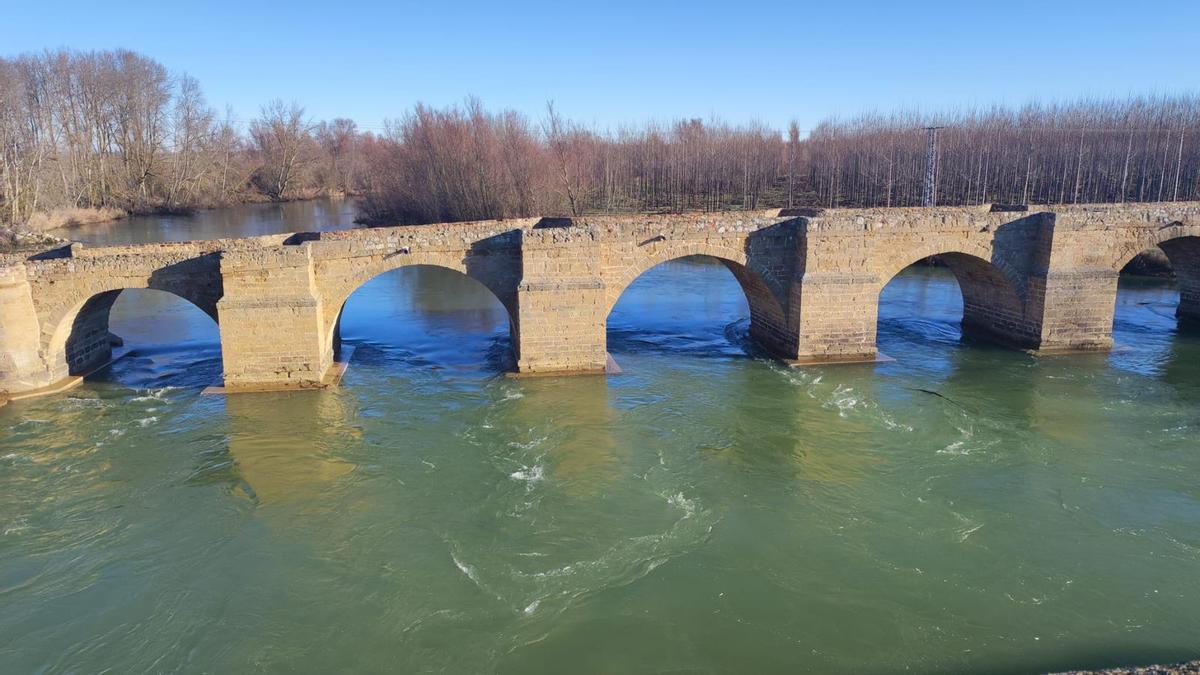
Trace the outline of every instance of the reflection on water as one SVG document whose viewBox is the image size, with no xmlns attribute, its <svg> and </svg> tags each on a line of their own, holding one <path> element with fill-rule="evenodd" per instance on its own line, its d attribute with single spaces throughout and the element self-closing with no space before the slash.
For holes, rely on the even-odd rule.
<svg viewBox="0 0 1200 675">
<path fill-rule="evenodd" d="M 1163 283 L 1123 283 L 1115 337 L 1126 349 L 1104 355 L 1043 358 L 959 340 L 960 296 L 952 276 L 935 269 L 910 270 L 884 291 L 879 343 L 893 363 L 790 369 L 749 354 L 745 299 L 725 267 L 693 261 L 657 267 L 632 285 L 610 317 L 609 347 L 626 374 L 608 377 L 510 379 L 509 317 L 489 291 L 459 274 L 433 268 L 400 269 L 367 283 L 345 305 L 341 336 L 357 348 L 342 387 L 328 391 L 219 397 L 199 395 L 220 376 L 219 344 L 212 320 L 172 295 L 125 293 L 113 308 L 113 327 L 134 352 L 75 391 L 0 408 L 0 665 L 3 672 L 146 671 L 752 672 L 1039 671 L 1196 657 L 1200 566 L 1200 455 L 1196 450 L 1200 339 L 1174 327 L 1175 290 Z"/>
<path fill-rule="evenodd" d="M 347 401 L 339 397 L 305 396 L 299 393 L 283 393 L 264 396 L 232 396 L 224 401 L 229 430 L 225 451 L 216 456 L 205 458 L 205 471 L 213 469 L 234 471 L 236 489 L 259 506 L 302 502 L 312 506 L 357 467 L 340 454 L 339 446 L 361 442 L 362 435 Z M 289 414 L 279 415 L 281 403 L 286 406 Z"/>
</svg>

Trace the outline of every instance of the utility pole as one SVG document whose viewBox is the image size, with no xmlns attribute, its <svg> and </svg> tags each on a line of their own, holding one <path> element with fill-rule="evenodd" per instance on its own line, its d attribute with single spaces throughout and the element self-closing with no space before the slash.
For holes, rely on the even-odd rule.
<svg viewBox="0 0 1200 675">
<path fill-rule="evenodd" d="M 923 195 L 923 206 L 934 206 L 936 202 L 936 189 L 938 156 L 937 147 L 938 130 L 944 128 L 939 126 L 930 126 L 925 128 L 928 134 L 927 149 L 927 161 Z"/>
</svg>

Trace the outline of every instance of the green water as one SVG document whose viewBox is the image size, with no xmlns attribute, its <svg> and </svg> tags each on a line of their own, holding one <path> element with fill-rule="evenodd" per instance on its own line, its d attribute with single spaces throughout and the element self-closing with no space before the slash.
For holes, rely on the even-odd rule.
<svg viewBox="0 0 1200 675">
<path fill-rule="evenodd" d="M 953 278 L 937 270 L 909 270 L 883 296 L 879 344 L 896 361 L 878 365 L 791 369 L 753 355 L 740 288 L 722 266 L 686 260 L 654 268 L 625 294 L 610 319 L 609 345 L 623 376 L 509 379 L 507 317 L 488 291 L 452 271 L 411 267 L 375 279 L 350 298 L 342 332 L 357 351 L 341 388 L 320 392 L 201 397 L 221 372 L 215 323 L 182 301 L 154 292 L 126 293 L 113 310 L 112 327 L 135 351 L 69 394 L 0 407 L 0 672 L 451 672 L 455 673 L 786 672 L 1027 672 L 1200 657 L 1200 339 L 1174 325 L 1175 290 L 1160 281 L 1124 284 L 1115 332 L 1123 349 L 1104 355 L 1042 358 L 960 341 L 961 299 Z"/>
</svg>

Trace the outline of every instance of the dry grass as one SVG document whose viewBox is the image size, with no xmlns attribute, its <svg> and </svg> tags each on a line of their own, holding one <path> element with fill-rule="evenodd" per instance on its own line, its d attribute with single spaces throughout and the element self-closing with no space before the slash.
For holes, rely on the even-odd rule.
<svg viewBox="0 0 1200 675">
<path fill-rule="evenodd" d="M 24 227 L 27 231 L 42 232 L 62 228 L 68 228 L 108 222 L 125 217 L 127 214 L 124 210 L 108 207 L 100 208 L 77 208 L 57 209 L 47 212 L 39 212 L 30 217 Z"/>
</svg>

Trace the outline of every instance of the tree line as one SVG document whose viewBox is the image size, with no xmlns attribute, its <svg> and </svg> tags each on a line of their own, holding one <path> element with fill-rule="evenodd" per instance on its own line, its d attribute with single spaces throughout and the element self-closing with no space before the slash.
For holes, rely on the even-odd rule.
<svg viewBox="0 0 1200 675">
<path fill-rule="evenodd" d="M 129 50 L 77 51 L 63 49 L 0 59 L 0 222 L 24 223 L 37 213 L 74 208 L 111 209 L 129 212 L 175 211 L 262 199 L 285 199 L 346 191 L 357 182 L 355 156 L 360 134 L 351 120 L 315 123 L 306 118 L 301 107 L 276 101 L 267 104 L 245 130 L 228 110 L 223 116 L 208 104 L 195 77 L 170 74 L 162 64 Z"/>
<path fill-rule="evenodd" d="M 937 127 L 934 192 L 938 204 L 1119 202 L 1200 199 L 1200 97 L 1194 94 L 1045 104 L 928 114 L 905 112 L 826 120 L 811 130 L 690 119 L 599 130 L 563 118 L 551 104 L 537 120 L 511 110 L 490 112 L 476 99 L 441 109 L 420 104 L 387 124 L 383 133 L 362 132 L 348 118 L 314 123 L 297 104 L 271 101 L 248 123 L 210 107 L 194 77 L 173 74 L 153 59 L 127 50 L 93 51 L 58 50 L 0 59 L 0 223 L 22 224 L 41 212 L 74 208 L 110 208 L 128 212 L 174 211 L 248 201 L 297 199 L 327 194 L 360 194 L 363 220 L 372 223 L 416 223 L 542 215 L 795 207 L 910 206 L 923 204 L 928 163 L 929 127 Z"/>
<path fill-rule="evenodd" d="M 600 132 L 562 119 L 551 105 L 537 124 L 513 111 L 489 113 L 473 98 L 463 106 L 437 110 L 422 105 L 388 125 L 385 133 L 370 140 L 365 161 L 364 211 L 369 222 L 417 223 L 546 214 L 581 215 L 591 213 L 815 207 L 887 207 L 924 205 L 931 128 L 935 128 L 933 198 L 940 205 L 1089 203 L 1200 200 L 1200 96 L 1184 96 L 1082 101 L 924 115 L 919 113 L 869 114 L 847 120 L 826 120 L 806 134 L 793 122 L 785 132 L 760 124 L 732 125 L 693 119 Z"/>
<path fill-rule="evenodd" d="M 595 213 L 766 208 L 786 203 L 788 171 L 798 174 L 797 143 L 787 144 L 776 131 L 760 124 L 737 126 L 695 119 L 666 124 L 651 123 L 604 134 L 562 118 L 551 105 L 538 123 L 514 111 L 490 113 L 474 98 L 462 107 L 435 109 L 422 105 L 386 126 L 386 131 L 364 146 L 366 181 L 362 209 L 368 222 L 416 223 L 539 215 L 579 215 Z"/>
<path fill-rule="evenodd" d="M 1194 200 L 1200 198 L 1200 96 L 1184 95 L 1041 104 L 933 115 L 910 113 L 862 116 L 849 121 L 821 123 L 806 139 L 808 199 L 816 206 L 908 206 L 921 204 L 927 166 L 928 127 L 940 127 L 936 132 L 936 202 L 961 205 L 993 203 L 1024 204 L 1056 204 Z"/>
</svg>

